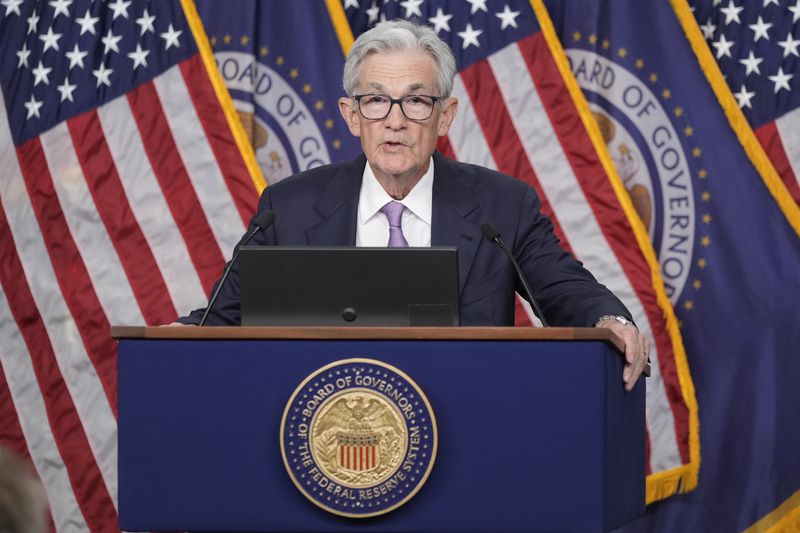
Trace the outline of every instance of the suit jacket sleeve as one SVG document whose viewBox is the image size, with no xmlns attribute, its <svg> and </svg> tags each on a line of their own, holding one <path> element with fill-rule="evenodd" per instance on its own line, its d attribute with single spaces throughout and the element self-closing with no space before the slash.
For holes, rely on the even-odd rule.
<svg viewBox="0 0 800 533">
<path fill-rule="evenodd" d="M 552 326 L 592 327 L 601 316 L 609 314 L 621 315 L 631 319 L 630 313 L 618 298 L 603 285 L 568 252 L 563 249 L 553 230 L 553 224 L 541 211 L 541 203 L 532 188 L 527 187 L 522 201 L 514 241 L 511 247 L 516 257 L 547 320 Z M 516 290 L 521 294 L 525 294 L 519 282 Z"/>
</svg>

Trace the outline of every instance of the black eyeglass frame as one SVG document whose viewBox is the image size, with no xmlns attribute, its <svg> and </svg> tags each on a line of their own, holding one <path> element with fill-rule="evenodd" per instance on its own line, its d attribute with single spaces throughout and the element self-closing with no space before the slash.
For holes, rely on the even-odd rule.
<svg viewBox="0 0 800 533">
<path fill-rule="evenodd" d="M 367 93 L 369 94 L 353 95 L 352 97 L 356 102 L 359 113 L 361 117 L 367 120 L 383 120 L 391 113 L 392 109 L 395 104 L 399 105 L 402 115 L 408 120 L 416 122 L 421 122 L 427 120 L 433 115 L 433 111 L 436 103 L 446 100 L 449 97 L 420 94 L 412 94 L 404 96 L 400 98 L 393 98 L 388 95 L 379 93 Z M 423 119 L 417 119 L 408 117 L 403 107 L 403 100 L 414 97 L 423 97 L 432 99 L 433 103 L 430 115 Z M 365 116 L 361 110 L 361 99 L 369 96 L 378 96 L 387 98 L 391 102 L 387 112 L 383 117 L 377 118 L 369 118 Z"/>
</svg>

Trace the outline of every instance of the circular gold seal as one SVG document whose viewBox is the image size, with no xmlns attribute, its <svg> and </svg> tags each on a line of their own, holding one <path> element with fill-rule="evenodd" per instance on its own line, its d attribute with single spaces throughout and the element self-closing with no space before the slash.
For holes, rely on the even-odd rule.
<svg viewBox="0 0 800 533">
<path fill-rule="evenodd" d="M 330 364 L 316 371 L 300 384 L 287 404 L 281 426 L 281 449 L 285 465 L 293 482 L 307 498 L 327 511 L 347 517 L 368 517 L 386 513 L 402 505 L 415 495 L 427 479 L 435 459 L 437 448 L 437 429 L 434 414 L 425 395 L 405 373 L 383 362 L 369 359 L 347 359 Z"/>
</svg>

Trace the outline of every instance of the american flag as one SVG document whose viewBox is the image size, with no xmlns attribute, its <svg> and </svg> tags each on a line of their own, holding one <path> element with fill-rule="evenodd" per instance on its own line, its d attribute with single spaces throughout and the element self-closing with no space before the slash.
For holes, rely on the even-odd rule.
<svg viewBox="0 0 800 533">
<path fill-rule="evenodd" d="M 800 205 L 800 24 L 800 0 L 702 0 L 693 2 L 694 15 L 738 105 L 794 201 Z"/>
<path fill-rule="evenodd" d="M 542 2 L 495 0 L 411 0 L 380 2 L 372 0 L 345 0 L 341 3 L 354 34 L 359 34 L 383 20 L 406 18 L 430 24 L 454 51 L 459 69 L 452 95 L 459 99 L 459 110 L 448 136 L 438 144 L 441 152 L 456 159 L 496 169 L 529 183 L 537 192 L 562 244 L 584 263 L 595 276 L 625 302 L 641 331 L 651 339 L 654 372 L 647 385 L 648 475 L 647 499 L 651 502 L 695 487 L 698 465 L 696 404 L 691 380 L 680 382 L 678 368 L 688 378 L 686 358 L 672 308 L 667 300 L 652 247 L 632 208 L 625 211 L 608 172 L 614 172 L 612 165 L 604 167 L 580 113 L 580 88 L 568 93 L 566 78 L 572 78 Z M 538 321 L 526 304 L 517 321 L 530 324 Z"/>
<path fill-rule="evenodd" d="M 163 324 L 171 321 L 181 312 L 201 305 L 254 210 L 262 177 L 237 140 L 232 106 L 214 68 L 213 58 L 192 2 L 56 0 L 42 2 L 0 0 L 0 339 L 0 442 L 29 459 L 47 489 L 53 526 L 60 531 L 117 531 L 116 345 L 109 335 L 110 324 Z"/>
</svg>

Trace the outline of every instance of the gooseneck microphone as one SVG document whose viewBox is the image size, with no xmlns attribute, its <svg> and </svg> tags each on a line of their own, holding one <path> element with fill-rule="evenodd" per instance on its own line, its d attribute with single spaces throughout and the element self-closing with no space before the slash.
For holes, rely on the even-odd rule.
<svg viewBox="0 0 800 533">
<path fill-rule="evenodd" d="M 275 215 L 273 211 L 269 210 L 265 210 L 256 216 L 253 220 L 255 227 L 246 237 L 242 245 L 237 248 L 231 260 L 228 264 L 211 298 L 198 326 L 203 326 L 213 305 L 218 297 L 219 293 L 239 255 L 241 248 L 247 245 L 254 236 L 259 232 L 270 227 L 273 223 L 275 219 Z"/>
<path fill-rule="evenodd" d="M 537 302 L 515 257 L 502 240 L 500 232 L 493 223 L 486 221 L 481 226 L 481 230 L 485 239 L 490 242 L 495 243 L 506 253 L 515 269 L 518 277 L 521 282 L 531 304 L 544 327 L 549 327 L 542 311 Z"/>
</svg>

